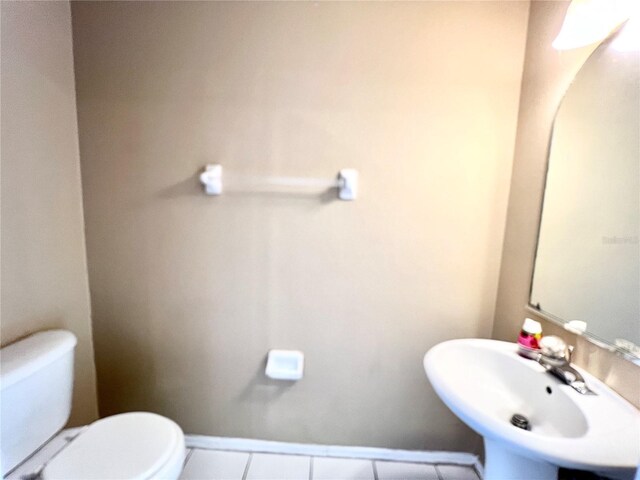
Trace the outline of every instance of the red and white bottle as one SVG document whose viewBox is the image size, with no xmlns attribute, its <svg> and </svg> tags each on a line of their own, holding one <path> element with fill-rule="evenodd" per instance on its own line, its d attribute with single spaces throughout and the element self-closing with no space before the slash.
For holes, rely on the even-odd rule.
<svg viewBox="0 0 640 480">
<path fill-rule="evenodd" d="M 527 317 L 524 322 L 518 338 L 519 353 L 528 358 L 535 358 L 539 352 L 540 349 L 539 342 L 542 337 L 542 327 L 540 323 Z"/>
</svg>

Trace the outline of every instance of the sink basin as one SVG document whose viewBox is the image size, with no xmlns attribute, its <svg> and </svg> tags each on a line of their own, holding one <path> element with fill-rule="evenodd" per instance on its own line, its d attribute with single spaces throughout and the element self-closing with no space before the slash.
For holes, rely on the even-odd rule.
<svg viewBox="0 0 640 480">
<path fill-rule="evenodd" d="M 520 357 L 515 343 L 481 339 L 461 339 L 444 342 L 435 346 L 425 355 L 424 365 L 427 376 L 440 398 L 462 421 L 485 438 L 485 480 L 544 479 L 557 479 L 558 466 L 593 471 L 615 478 L 632 478 L 640 461 L 640 412 L 597 379 L 580 369 L 587 384 L 597 395 L 583 395 L 553 377 L 537 362 Z M 516 427 L 510 421 L 514 414 L 524 415 L 529 423 L 529 430 Z"/>
</svg>

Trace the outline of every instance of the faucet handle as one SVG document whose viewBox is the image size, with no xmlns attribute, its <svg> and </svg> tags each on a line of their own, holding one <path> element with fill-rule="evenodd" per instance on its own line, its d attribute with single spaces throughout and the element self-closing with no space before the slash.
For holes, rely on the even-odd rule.
<svg viewBox="0 0 640 480">
<path fill-rule="evenodd" d="M 558 361 L 567 361 L 568 351 L 567 344 L 560 337 L 554 336 L 544 336 L 540 342 L 540 352 L 542 356 L 548 359 Z"/>
</svg>

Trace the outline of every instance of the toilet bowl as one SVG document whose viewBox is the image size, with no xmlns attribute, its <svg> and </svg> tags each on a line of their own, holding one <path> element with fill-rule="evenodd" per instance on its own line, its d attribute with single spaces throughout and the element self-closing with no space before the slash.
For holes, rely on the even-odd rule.
<svg viewBox="0 0 640 480">
<path fill-rule="evenodd" d="M 73 355 L 77 339 L 71 332 L 60 330 L 51 330 L 37 333 L 1 349 L 0 392 L 0 434 L 0 478 L 22 463 L 64 427 L 70 415 L 73 379 Z M 154 413 L 134 412 L 115 415 L 99 420 L 86 427 L 41 469 L 40 478 L 50 480 L 175 480 L 180 476 L 185 455 L 184 433 L 175 422 Z"/>
<path fill-rule="evenodd" d="M 180 475 L 185 454 L 184 436 L 180 428 L 174 422 L 159 415 L 143 412 L 137 412 L 116 415 L 94 422 L 84 430 L 64 449 L 45 466 L 41 474 L 42 480 L 88 480 L 127 479 L 131 480 L 176 479 Z"/>
</svg>

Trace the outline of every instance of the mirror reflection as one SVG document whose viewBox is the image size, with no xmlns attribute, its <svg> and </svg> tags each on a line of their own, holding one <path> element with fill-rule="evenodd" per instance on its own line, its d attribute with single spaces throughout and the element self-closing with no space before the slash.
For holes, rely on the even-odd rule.
<svg viewBox="0 0 640 480">
<path fill-rule="evenodd" d="M 577 75 L 562 101 L 555 120 L 549 154 L 547 178 L 530 302 L 533 307 L 564 322 L 585 322 L 587 335 L 600 339 L 640 358 L 640 148 L 640 52 L 630 49 L 614 37 L 598 47 Z"/>
</svg>

